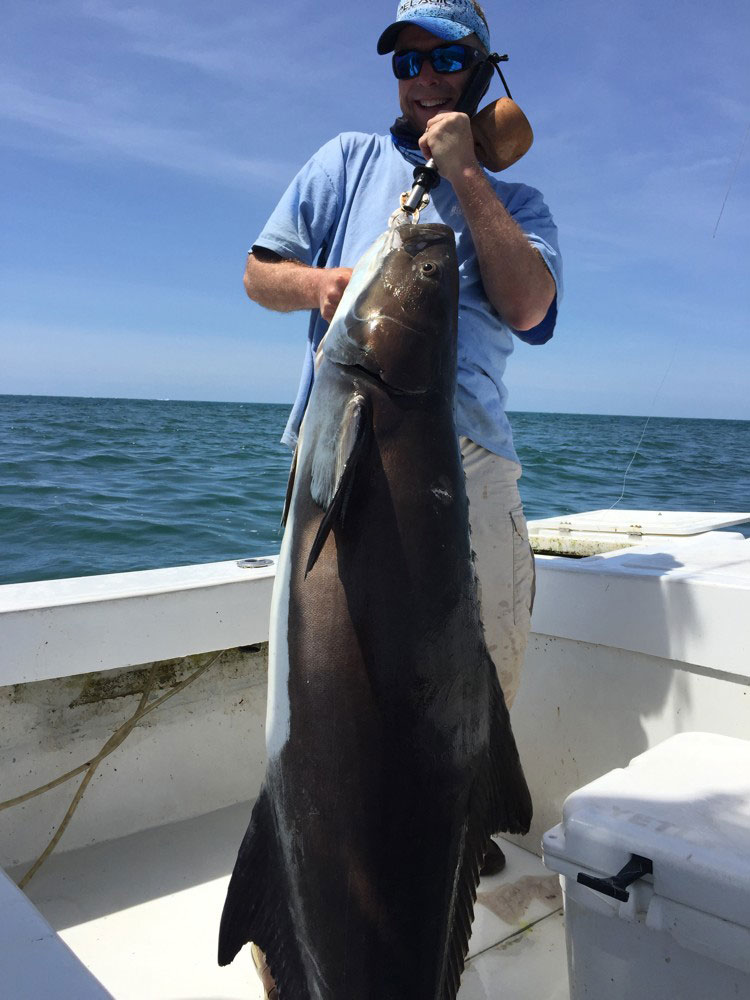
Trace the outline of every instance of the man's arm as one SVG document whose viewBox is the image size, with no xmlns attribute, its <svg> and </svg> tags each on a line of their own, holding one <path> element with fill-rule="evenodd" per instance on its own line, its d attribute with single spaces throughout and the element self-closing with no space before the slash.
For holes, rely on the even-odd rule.
<svg viewBox="0 0 750 1000">
<path fill-rule="evenodd" d="M 530 329 L 542 322 L 556 294 L 555 283 L 541 255 L 533 247 L 497 197 L 476 158 L 469 120 L 466 115 L 448 112 L 438 115 L 428 123 L 428 130 L 420 140 L 420 147 L 426 158 L 433 156 L 440 172 L 452 185 L 472 235 L 477 254 L 484 290 L 490 302 L 510 327 L 522 331 Z"/>
<path fill-rule="evenodd" d="M 326 268 L 310 267 L 295 259 L 285 259 L 268 250 L 258 247 L 248 255 L 244 278 L 244 285 L 248 297 L 268 309 L 285 312 L 307 309 L 319 309 L 324 320 L 330 322 L 352 274 L 352 268 Z"/>
</svg>

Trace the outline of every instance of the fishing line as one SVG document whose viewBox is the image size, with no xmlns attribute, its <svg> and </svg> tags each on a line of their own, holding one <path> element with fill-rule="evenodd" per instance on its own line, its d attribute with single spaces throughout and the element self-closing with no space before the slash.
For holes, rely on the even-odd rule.
<svg viewBox="0 0 750 1000">
<path fill-rule="evenodd" d="M 722 215 L 734 182 L 735 178 L 750 132 L 750 126 L 749 124 L 740 147 L 729 182 L 725 196 L 715 225 L 712 238 L 715 238 Z"/>
<path fill-rule="evenodd" d="M 650 422 L 654 414 L 656 401 L 670 371 L 673 365 L 676 356 L 680 335 L 678 334 L 675 339 L 672 355 L 666 370 L 654 395 L 650 412 L 646 420 L 637 445 L 623 476 L 622 488 L 620 496 L 608 509 L 612 510 L 621 502 L 625 495 L 627 477 L 640 449 Z M 712 239 L 715 237 L 742 158 L 750 131 L 750 125 L 748 125 L 732 170 L 728 185 L 712 235 Z"/>
<path fill-rule="evenodd" d="M 637 445 L 623 476 L 622 489 L 620 496 L 608 509 L 611 510 L 619 504 L 624 497 L 626 488 L 626 483 L 629 472 L 637 456 L 650 422 L 654 414 L 657 399 L 675 360 L 680 339 L 679 332 L 675 338 L 671 359 L 655 392 L 650 409 Z"/>
</svg>

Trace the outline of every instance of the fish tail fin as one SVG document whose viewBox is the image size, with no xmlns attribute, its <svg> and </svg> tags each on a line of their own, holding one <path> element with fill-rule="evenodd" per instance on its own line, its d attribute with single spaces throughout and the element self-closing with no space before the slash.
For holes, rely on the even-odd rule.
<svg viewBox="0 0 750 1000">
<path fill-rule="evenodd" d="M 295 996 L 294 985 L 300 983 L 302 975 L 291 916 L 288 909 L 271 805 L 267 793 L 263 789 L 253 809 L 248 828 L 241 845 L 229 885 L 221 919 L 218 948 L 218 962 L 222 967 L 231 963 L 243 946 L 252 941 L 265 953 L 271 972 L 281 991 L 281 984 Z"/>
</svg>

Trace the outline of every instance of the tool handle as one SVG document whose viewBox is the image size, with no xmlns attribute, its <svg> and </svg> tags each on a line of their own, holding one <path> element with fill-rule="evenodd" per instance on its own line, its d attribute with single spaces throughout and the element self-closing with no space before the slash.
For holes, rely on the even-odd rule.
<svg viewBox="0 0 750 1000">
<path fill-rule="evenodd" d="M 465 113 L 471 117 L 476 111 L 479 102 L 488 87 L 495 69 L 495 63 L 490 59 L 486 59 L 475 67 L 465 87 L 456 104 L 454 111 Z"/>
<path fill-rule="evenodd" d="M 417 166 L 414 171 L 414 184 L 410 193 L 402 205 L 403 211 L 412 215 L 419 207 L 426 192 L 436 187 L 440 180 L 434 159 L 431 158 L 426 164 Z"/>
</svg>

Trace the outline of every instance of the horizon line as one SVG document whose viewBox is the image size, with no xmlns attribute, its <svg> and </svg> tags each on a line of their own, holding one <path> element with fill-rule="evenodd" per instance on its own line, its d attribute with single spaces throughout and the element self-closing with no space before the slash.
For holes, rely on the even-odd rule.
<svg viewBox="0 0 750 1000">
<path fill-rule="evenodd" d="M 83 395 L 40 393 L 10 393 L 0 392 L 0 398 L 80 399 L 93 400 L 113 400 L 133 402 L 198 403 L 204 404 L 233 405 L 283 406 L 291 409 L 294 401 L 265 401 L 218 399 L 186 399 L 170 397 L 142 396 L 121 396 Z M 567 410 L 541 410 L 507 409 L 506 414 L 534 414 L 572 416 L 591 416 L 624 417 L 633 419 L 698 420 L 706 420 L 730 422 L 750 422 L 750 417 L 732 417 L 696 416 L 634 413 L 623 413 Z"/>
</svg>

